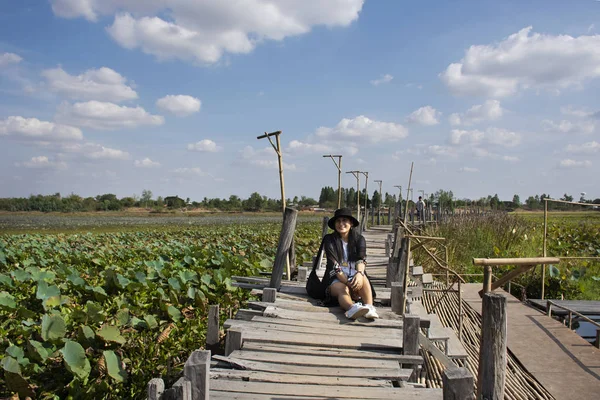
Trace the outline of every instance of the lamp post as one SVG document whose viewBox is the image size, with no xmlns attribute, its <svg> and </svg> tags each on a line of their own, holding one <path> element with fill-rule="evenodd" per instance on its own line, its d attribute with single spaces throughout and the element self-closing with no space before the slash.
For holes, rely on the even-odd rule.
<svg viewBox="0 0 600 400">
<path fill-rule="evenodd" d="M 381 212 L 380 214 L 382 199 L 383 201 L 382 194 L 382 188 L 381 190 L 382 184 L 382 180 L 374 180 L 374 182 L 379 183 L 379 192 L 380 198 L 378 206 L 377 224 L 380 225 L 380 218 Z"/>
<path fill-rule="evenodd" d="M 361 172 L 365 177 L 365 190 L 366 194 L 365 205 L 365 210 L 364 219 L 365 223 L 362 225 L 366 226 L 368 223 L 367 218 L 368 220 L 368 176 L 369 172 Z"/>
<path fill-rule="evenodd" d="M 360 184 L 359 175 L 363 172 L 357 170 L 353 171 L 349 171 L 345 173 L 350 173 L 354 175 L 356 179 L 357 183 L 357 220 L 360 221 Z"/>
<path fill-rule="evenodd" d="M 338 202 L 337 209 L 341 208 L 341 169 L 342 163 L 341 158 L 342 160 L 342 155 L 323 155 L 323 157 L 330 157 L 334 163 L 338 170 Z M 338 163 L 334 158 L 334 157 L 338 157 Z"/>
</svg>

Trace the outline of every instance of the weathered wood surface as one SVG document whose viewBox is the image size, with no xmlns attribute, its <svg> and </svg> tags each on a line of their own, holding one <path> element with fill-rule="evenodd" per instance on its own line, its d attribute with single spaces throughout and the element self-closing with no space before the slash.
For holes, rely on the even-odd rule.
<svg viewBox="0 0 600 400">
<path fill-rule="evenodd" d="M 258 394 L 277 395 L 277 399 L 281 395 L 308 397 L 332 398 L 341 399 L 355 398 L 364 399 L 417 399 L 422 400 L 437 399 L 441 399 L 441 390 L 437 389 L 390 388 L 367 387 L 334 385 L 330 386 L 320 385 L 296 385 L 276 384 L 252 382 L 245 382 L 218 380 L 211 380 L 211 385 L 215 391 L 231 392 L 253 394 Z"/>
<path fill-rule="evenodd" d="M 479 361 L 477 398 L 482 398 L 492 400 L 501 400 L 504 398 L 507 357 L 506 334 L 507 325 L 506 308 L 506 298 L 499 294 L 491 293 L 487 293 L 483 296 L 482 309 L 482 334 L 480 356 Z"/>
<path fill-rule="evenodd" d="M 559 322 L 547 316 L 536 309 L 528 306 L 501 290 L 494 292 L 499 293 L 507 297 L 507 343 L 509 351 L 518 359 L 520 364 L 556 399 L 571 399 L 575 397 L 583 399 L 596 399 L 600 390 L 600 351 L 591 345 L 577 334 Z M 482 301 L 478 293 L 481 288 L 481 284 L 462 284 L 463 298 L 476 312 L 481 313 Z"/>
</svg>

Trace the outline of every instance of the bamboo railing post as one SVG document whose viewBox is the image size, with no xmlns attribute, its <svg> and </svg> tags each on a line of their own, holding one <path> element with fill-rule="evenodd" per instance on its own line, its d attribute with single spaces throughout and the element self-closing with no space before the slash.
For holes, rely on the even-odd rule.
<svg viewBox="0 0 600 400">
<path fill-rule="evenodd" d="M 226 341 L 225 352 L 225 356 L 229 356 L 233 351 L 241 349 L 243 341 L 242 329 L 239 327 L 232 327 L 227 330 Z"/>
<path fill-rule="evenodd" d="M 297 214 L 297 210 L 286 208 L 285 210 L 283 223 L 276 255 L 275 261 L 272 272 L 269 287 L 279 290 L 281 283 L 283 271 L 286 264 L 286 261 L 292 241 L 296 224 Z M 287 278 L 291 278 L 289 274 Z"/>
<path fill-rule="evenodd" d="M 507 360 L 506 339 L 507 328 L 506 307 L 506 297 L 498 294 L 491 293 L 487 293 L 483 296 L 482 309 L 482 320 L 481 347 L 479 357 L 477 399 L 501 400 L 504 399 L 504 389 Z"/>
<path fill-rule="evenodd" d="M 546 304 L 547 306 L 547 316 L 551 317 L 552 315 L 552 305 L 551 301 L 548 300 Z"/>
<path fill-rule="evenodd" d="M 403 347 L 402 345 L 404 355 L 419 355 L 419 343 L 420 321 L 420 317 L 417 315 L 404 315 L 403 320 Z M 415 366 L 410 378 L 409 381 L 413 382 L 416 381 L 416 376 L 417 366 Z"/>
<path fill-rule="evenodd" d="M 160 378 L 154 378 L 150 380 L 147 386 L 147 396 L 148 400 L 160 400 L 161 397 L 165 389 L 164 381 Z"/>
<path fill-rule="evenodd" d="M 442 375 L 443 389 L 443 400 L 471 400 L 473 397 L 474 377 L 468 369 L 460 367 L 462 368 L 448 368 L 444 370 Z"/>
<path fill-rule="evenodd" d="M 184 376 L 191 384 L 192 400 L 209 400 L 209 388 L 210 372 L 211 352 L 206 350 L 195 350 L 184 364 Z"/>
<path fill-rule="evenodd" d="M 463 314 L 462 295 L 461 282 L 462 281 L 458 280 L 458 293 L 459 321 L 459 327 L 458 336 L 459 340 L 462 340 L 463 322 Z"/>
<path fill-rule="evenodd" d="M 403 288 L 403 283 L 399 282 L 391 282 L 391 308 L 392 312 L 394 312 L 399 315 L 404 315 L 404 309 L 402 309 L 404 295 L 403 291 L 404 287 Z"/>
<path fill-rule="evenodd" d="M 483 294 L 490 292 L 491 292 L 492 278 L 492 267 L 488 265 L 487 264 L 484 268 L 484 273 L 483 290 Z"/>
<path fill-rule="evenodd" d="M 265 302 L 274 303 L 276 299 L 277 294 L 277 290 L 274 288 L 264 288 L 263 290 L 262 297 L 262 301 Z"/>
<path fill-rule="evenodd" d="M 219 332 L 220 328 L 219 319 L 219 305 L 209 305 L 208 324 L 206 338 L 206 348 L 211 348 L 219 344 Z"/>
</svg>

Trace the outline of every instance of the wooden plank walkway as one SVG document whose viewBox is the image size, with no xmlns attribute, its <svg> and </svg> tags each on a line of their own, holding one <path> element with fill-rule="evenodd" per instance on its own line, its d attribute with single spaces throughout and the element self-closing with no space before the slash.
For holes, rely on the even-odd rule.
<svg viewBox="0 0 600 400">
<path fill-rule="evenodd" d="M 424 364 L 422 355 L 402 355 L 402 318 L 381 305 L 381 301 L 389 303 L 390 290 L 384 288 L 388 258 L 385 254 L 384 242 L 391 228 L 386 227 L 366 233 L 369 260 L 368 271 L 378 293 L 377 310 L 381 318 L 376 320 L 361 319 L 354 321 L 347 319 L 339 307 L 328 308 L 319 306 L 305 294 L 304 282 L 283 282 L 275 302 L 252 301 L 248 304 L 253 311 L 242 311 L 243 319 L 228 319 L 224 328 L 238 328 L 242 330 L 242 346 L 227 357 L 218 357 L 221 367 L 211 367 L 209 388 L 211 399 L 383 399 L 442 399 L 442 389 L 425 388 L 408 382 L 414 374 L 414 368 Z M 268 282 L 263 278 L 238 279 L 238 284 L 260 294 Z M 224 368 L 227 363 L 237 369 Z"/>
<path fill-rule="evenodd" d="M 495 290 L 507 297 L 507 332 L 508 348 L 530 374 L 538 381 L 557 399 L 596 399 L 600 397 L 600 351 L 564 325 L 533 308 L 526 305 L 502 290 Z M 478 293 L 481 288 L 481 284 L 462 284 L 464 301 L 480 314 L 482 301 Z"/>
</svg>

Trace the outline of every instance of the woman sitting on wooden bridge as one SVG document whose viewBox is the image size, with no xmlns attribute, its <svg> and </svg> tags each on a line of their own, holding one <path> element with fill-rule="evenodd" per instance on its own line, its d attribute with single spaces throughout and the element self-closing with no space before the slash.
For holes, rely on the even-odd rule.
<svg viewBox="0 0 600 400">
<path fill-rule="evenodd" d="M 370 319 L 380 318 L 373 305 L 374 292 L 365 271 L 366 267 L 366 241 L 356 228 L 359 224 L 358 220 L 352 216 L 350 209 L 342 208 L 335 211 L 334 216 L 328 222 L 329 227 L 335 231 L 323 237 L 323 247 L 327 260 L 326 271 L 323 279 L 326 286 L 326 303 L 335 298 L 346 312 L 346 318 L 355 319 L 365 316 Z"/>
</svg>

